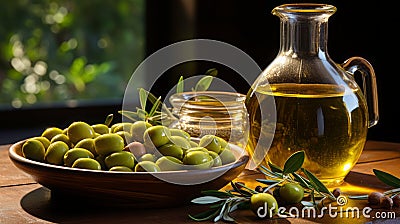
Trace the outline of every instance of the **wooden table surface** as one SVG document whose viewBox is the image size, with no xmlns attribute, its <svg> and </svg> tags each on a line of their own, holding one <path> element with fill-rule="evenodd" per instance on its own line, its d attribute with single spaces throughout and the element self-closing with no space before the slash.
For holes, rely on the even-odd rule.
<svg viewBox="0 0 400 224">
<path fill-rule="evenodd" d="M 80 206 L 78 198 L 75 203 L 65 203 L 60 200 L 52 200 L 50 190 L 34 182 L 31 177 L 16 168 L 11 161 L 8 155 L 9 145 L 2 145 L 0 149 L 0 224 L 17 223 L 209 223 L 207 222 L 195 222 L 188 218 L 188 214 L 195 214 L 205 208 L 198 205 L 193 205 L 162 209 L 145 209 L 115 208 Z M 400 177 L 400 143 L 396 143 L 373 141 L 367 141 L 365 148 L 357 164 L 345 179 L 345 183 L 340 186 L 343 195 L 356 195 L 367 194 L 373 191 L 385 191 L 391 188 L 378 180 L 373 174 L 372 168 L 379 169 Z M 231 214 L 238 223 L 353 223 L 400 223 L 400 208 L 395 208 L 388 210 L 375 208 L 365 216 L 360 212 L 360 218 L 355 218 L 350 215 L 339 215 L 334 218 L 327 215 L 321 218 L 281 218 L 269 220 L 257 218 L 250 210 L 237 210 Z M 253 188 L 259 184 L 254 180 L 258 178 L 265 178 L 261 174 L 246 170 L 234 181 L 243 181 L 248 186 Z M 357 207 L 361 211 L 370 205 L 364 200 L 349 199 L 346 206 Z M 379 217 L 385 216 L 387 218 L 377 218 Z"/>
</svg>

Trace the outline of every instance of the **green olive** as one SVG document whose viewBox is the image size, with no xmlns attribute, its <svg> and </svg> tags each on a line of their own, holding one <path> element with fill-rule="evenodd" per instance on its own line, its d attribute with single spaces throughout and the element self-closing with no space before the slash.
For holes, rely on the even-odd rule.
<svg viewBox="0 0 400 224">
<path fill-rule="evenodd" d="M 63 130 L 57 127 L 50 127 L 48 128 L 47 128 L 43 131 L 41 135 L 42 137 L 46 137 L 50 142 L 51 140 L 55 135 L 63 133 Z"/>
<path fill-rule="evenodd" d="M 31 139 L 38 140 L 42 143 L 46 150 L 50 144 L 50 140 L 49 140 L 45 137 L 41 136 L 38 136 L 30 138 Z"/>
<path fill-rule="evenodd" d="M 152 126 L 151 124 L 145 121 L 137 121 L 132 124 L 130 132 L 132 136 L 133 141 L 135 141 L 143 143 L 144 141 L 143 137 L 146 130 L 147 129 Z"/>
<path fill-rule="evenodd" d="M 161 125 L 155 125 L 157 126 L 152 126 L 145 130 L 143 138 L 144 138 L 144 141 L 150 141 L 155 147 L 159 147 L 163 145 L 168 143 L 171 135 L 169 130 L 170 129 L 166 127 Z"/>
<path fill-rule="evenodd" d="M 119 122 L 121 123 L 117 123 L 111 126 L 110 131 L 110 133 L 115 133 L 119 131 L 125 131 L 130 132 L 131 128 L 131 127 L 133 123 L 129 122 Z"/>
<path fill-rule="evenodd" d="M 221 166 L 222 165 L 222 161 L 219 155 L 216 153 L 212 151 L 207 152 L 209 153 L 209 154 L 213 159 L 213 167 Z"/>
<path fill-rule="evenodd" d="M 231 150 L 231 148 L 229 144 L 227 144 L 227 145 L 223 147 L 222 146 L 221 144 L 222 149 L 221 147 L 221 150 L 219 154 L 223 153 L 222 152 L 222 151 L 227 150 Z"/>
<path fill-rule="evenodd" d="M 267 193 L 255 193 L 257 194 L 253 194 L 250 198 L 250 208 L 258 217 L 263 218 L 272 218 L 278 211 L 278 204 L 276 200 L 271 194 Z M 265 217 L 261 216 L 265 215 Z"/>
<path fill-rule="evenodd" d="M 197 147 L 200 145 L 198 143 L 191 140 L 189 141 L 191 148 Z"/>
<path fill-rule="evenodd" d="M 126 172 L 133 172 L 133 170 L 131 168 L 123 166 L 115 166 L 113 167 L 112 167 L 108 170 L 111 171 Z"/>
<path fill-rule="evenodd" d="M 110 126 L 112 127 L 109 127 L 109 133 L 115 133 L 113 132 L 115 128 L 121 125 L 121 123 L 116 123 Z"/>
<path fill-rule="evenodd" d="M 200 151 L 208 153 L 210 151 L 206 149 L 206 148 L 198 146 L 199 147 L 194 147 L 187 150 L 186 149 L 186 154 L 193 151 Z"/>
<path fill-rule="evenodd" d="M 125 147 L 128 143 L 132 142 L 132 136 L 129 132 L 125 131 L 119 131 L 115 133 L 119 135 L 123 138 L 124 142 Z"/>
<path fill-rule="evenodd" d="M 189 141 L 191 137 L 190 134 L 183 130 L 175 128 L 170 128 L 171 136 L 179 136 L 184 138 Z"/>
<path fill-rule="evenodd" d="M 93 130 L 97 133 L 100 134 L 106 134 L 110 132 L 109 127 L 107 125 L 103 124 L 96 124 L 92 125 Z"/>
<path fill-rule="evenodd" d="M 138 161 L 148 161 L 155 162 L 157 160 L 156 156 L 150 153 L 145 153 L 147 154 L 142 155 L 139 159 Z"/>
<path fill-rule="evenodd" d="M 199 142 L 199 146 L 207 148 L 208 150 L 216 152 L 218 154 L 220 153 L 223 148 L 222 147 L 221 142 L 221 138 L 216 137 L 218 136 L 210 135 L 206 135 L 202 137 L 201 138 Z"/>
<path fill-rule="evenodd" d="M 51 143 L 47 149 L 45 155 L 45 161 L 51 164 L 58 165 L 63 165 L 64 163 L 64 157 L 65 153 L 69 150 L 69 147 L 65 142 L 61 141 L 56 141 L 52 143 Z"/>
<path fill-rule="evenodd" d="M 101 170 L 101 166 L 99 162 L 92 158 L 77 158 L 72 165 L 72 168 L 88 169 L 95 170 Z"/>
<path fill-rule="evenodd" d="M 76 144 L 74 147 L 75 148 L 84 148 L 88 150 L 95 156 L 97 156 L 98 155 L 95 149 L 94 139 L 90 138 L 86 138 L 81 140 L 77 143 Z"/>
<path fill-rule="evenodd" d="M 223 165 L 235 162 L 236 160 L 236 158 L 232 151 L 229 149 L 224 149 L 219 155 L 221 159 L 222 163 L 222 165 Z"/>
<path fill-rule="evenodd" d="M 188 152 L 183 159 L 183 163 L 186 165 L 190 165 L 194 166 L 190 168 L 197 169 L 208 169 L 213 165 L 213 161 L 211 156 L 207 153 L 209 152 L 197 151 L 191 151 L 193 152 Z"/>
<path fill-rule="evenodd" d="M 76 121 L 69 125 L 67 132 L 67 136 L 69 137 L 71 143 L 74 144 L 75 144 L 81 140 L 87 138 L 94 138 L 95 136 L 95 132 L 93 128 L 88 124 L 82 121 Z"/>
<path fill-rule="evenodd" d="M 159 167 L 161 171 L 171 171 L 182 170 L 183 168 L 183 162 L 180 160 L 174 157 L 170 156 L 161 156 L 156 162 L 156 163 Z"/>
<path fill-rule="evenodd" d="M 134 157 L 138 159 L 139 158 L 143 155 L 146 154 L 146 149 L 144 145 L 142 143 L 138 142 L 135 141 L 128 144 L 124 149 L 130 151 L 134 156 Z"/>
<path fill-rule="evenodd" d="M 58 134 L 53 137 L 50 142 L 51 143 L 58 141 L 61 141 L 65 143 L 70 147 L 72 146 L 72 145 L 69 138 L 66 134 L 60 133 L 62 134 Z"/>
<path fill-rule="evenodd" d="M 22 146 L 22 153 L 25 158 L 37 161 L 43 162 L 44 160 L 45 152 L 45 148 L 42 143 L 38 140 L 32 139 L 28 139 Z"/>
<path fill-rule="evenodd" d="M 104 160 L 105 160 L 106 155 L 98 155 L 95 157 L 96 161 L 98 161 L 101 166 L 102 170 L 107 170 L 107 168 Z"/>
<path fill-rule="evenodd" d="M 95 151 L 96 149 L 97 154 L 102 155 L 108 155 L 114 152 L 124 151 L 123 150 L 125 145 L 124 144 L 124 139 L 119 135 L 115 133 L 107 133 L 109 134 L 104 134 L 99 136 L 94 139 Z"/>
<path fill-rule="evenodd" d="M 218 136 L 215 137 L 217 138 L 220 145 L 222 149 L 222 150 L 226 148 L 227 147 L 229 147 L 228 142 L 224 139 Z"/>
<path fill-rule="evenodd" d="M 81 158 L 94 158 L 94 156 L 89 150 L 82 148 L 72 148 L 65 153 L 64 158 L 64 165 L 70 167 L 72 166 L 76 159 Z"/>
<path fill-rule="evenodd" d="M 158 151 L 164 156 L 171 156 L 176 158 L 180 160 L 182 160 L 184 155 L 183 150 L 180 146 L 174 144 L 168 143 L 158 148 Z"/>
<path fill-rule="evenodd" d="M 157 164 L 153 162 L 149 161 L 142 161 L 137 164 L 136 164 L 135 168 L 135 172 L 159 172 L 161 171 Z"/>
<path fill-rule="evenodd" d="M 284 185 L 280 187 L 279 192 L 279 194 L 282 200 L 288 204 L 291 204 L 298 203 L 303 199 L 304 195 L 304 188 L 298 184 L 296 183 L 292 183 L 288 182 L 290 183 L 285 183 Z"/>
<path fill-rule="evenodd" d="M 171 136 L 170 139 L 170 143 L 172 143 L 179 146 L 180 147 L 185 151 L 190 148 L 191 148 L 190 141 L 185 138 L 181 136 Z"/>
<path fill-rule="evenodd" d="M 124 166 L 133 169 L 135 164 L 135 160 L 133 155 L 131 152 L 123 151 L 119 151 L 121 152 L 116 152 L 112 153 L 106 157 L 105 158 L 104 162 L 105 162 L 107 168 L 110 169 L 111 167 L 118 166 Z"/>
</svg>

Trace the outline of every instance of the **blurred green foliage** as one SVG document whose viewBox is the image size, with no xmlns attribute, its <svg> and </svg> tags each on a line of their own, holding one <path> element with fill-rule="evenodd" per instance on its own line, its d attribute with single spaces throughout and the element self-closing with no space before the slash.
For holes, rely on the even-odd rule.
<svg viewBox="0 0 400 224">
<path fill-rule="evenodd" d="M 144 58 L 144 10 L 145 5 L 144 0 L 91 0 L 87 1 L 71 0 L 13 0 L 3 4 L 0 10 L 0 108 L 18 108 L 42 103 L 61 102 L 68 100 L 77 100 L 122 99 L 126 85 L 135 68 Z"/>
</svg>

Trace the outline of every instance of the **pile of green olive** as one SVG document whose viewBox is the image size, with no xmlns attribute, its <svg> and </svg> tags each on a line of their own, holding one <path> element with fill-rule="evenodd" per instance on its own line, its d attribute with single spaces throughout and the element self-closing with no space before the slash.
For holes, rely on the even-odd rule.
<svg viewBox="0 0 400 224">
<path fill-rule="evenodd" d="M 114 171 L 141 172 L 150 172 L 171 171 L 193 169 L 208 169 L 234 162 L 236 158 L 230 148 L 228 142 L 221 138 L 213 135 L 206 135 L 202 137 L 198 141 L 194 141 L 188 133 L 182 130 L 159 125 L 152 125 L 146 121 L 126 122 L 115 123 L 109 127 L 105 124 L 97 124 L 91 125 L 82 121 L 72 122 L 67 128 L 51 127 L 46 129 L 38 136 L 27 139 L 22 146 L 22 153 L 25 158 L 50 164 L 83 169 Z"/>
<path fill-rule="evenodd" d="M 257 186 L 255 189 L 256 192 L 260 192 L 253 194 L 250 198 L 250 209 L 259 217 L 259 211 L 260 207 L 265 208 L 269 208 L 265 211 L 265 218 L 271 218 L 278 213 L 279 206 L 294 205 L 301 202 L 304 197 L 304 188 L 300 184 L 292 182 L 284 182 L 286 183 L 276 186 L 272 192 L 264 192 L 264 190 L 261 186 Z"/>
</svg>

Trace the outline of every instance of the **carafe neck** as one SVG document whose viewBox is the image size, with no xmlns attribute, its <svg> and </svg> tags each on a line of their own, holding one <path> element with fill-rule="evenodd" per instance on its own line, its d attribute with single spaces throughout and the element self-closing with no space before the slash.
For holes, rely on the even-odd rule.
<svg viewBox="0 0 400 224">
<path fill-rule="evenodd" d="M 322 58 L 328 58 L 327 50 L 328 28 L 328 18 L 337 10 L 334 6 L 322 4 L 287 4 L 274 8 L 272 13 L 280 18 L 280 49 L 279 54 L 294 57 L 310 57 L 314 56 Z"/>
</svg>

